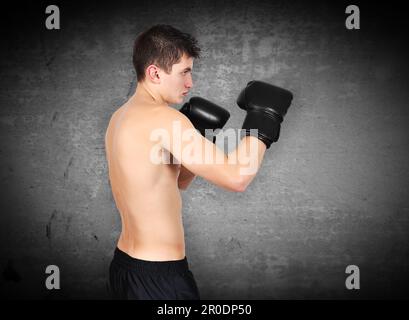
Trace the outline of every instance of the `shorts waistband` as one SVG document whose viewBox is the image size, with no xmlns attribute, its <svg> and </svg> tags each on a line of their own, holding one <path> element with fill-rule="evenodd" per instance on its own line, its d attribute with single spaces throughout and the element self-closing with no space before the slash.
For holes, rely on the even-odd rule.
<svg viewBox="0 0 409 320">
<path fill-rule="evenodd" d="M 183 273 L 189 271 L 188 261 L 186 255 L 182 260 L 159 261 L 151 261 L 139 259 L 132 257 L 118 248 L 116 246 L 114 254 L 113 262 L 137 272 L 155 274 Z"/>
</svg>

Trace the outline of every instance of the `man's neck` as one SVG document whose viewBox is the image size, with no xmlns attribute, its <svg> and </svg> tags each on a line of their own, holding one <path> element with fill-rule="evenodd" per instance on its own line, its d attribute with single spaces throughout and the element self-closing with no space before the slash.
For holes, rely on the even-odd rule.
<svg viewBox="0 0 409 320">
<path fill-rule="evenodd" d="M 134 95 L 130 98 L 133 100 L 150 104 L 157 105 L 168 105 L 161 96 L 161 95 L 150 88 L 146 83 L 147 82 L 139 82 L 136 89 Z"/>
</svg>

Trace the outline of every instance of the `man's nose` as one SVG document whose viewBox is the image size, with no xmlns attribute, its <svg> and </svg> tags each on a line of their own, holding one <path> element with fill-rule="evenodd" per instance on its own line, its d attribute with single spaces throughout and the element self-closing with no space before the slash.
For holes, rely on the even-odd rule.
<svg viewBox="0 0 409 320">
<path fill-rule="evenodd" d="M 189 89 L 193 87 L 193 81 L 191 75 L 189 78 L 185 83 L 185 87 Z"/>
</svg>

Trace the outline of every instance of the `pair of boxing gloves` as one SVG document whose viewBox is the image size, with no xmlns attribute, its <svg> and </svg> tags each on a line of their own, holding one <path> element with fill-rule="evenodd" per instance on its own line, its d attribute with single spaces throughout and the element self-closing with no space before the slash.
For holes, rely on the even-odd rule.
<svg viewBox="0 0 409 320">
<path fill-rule="evenodd" d="M 266 145 L 267 149 L 275 142 L 279 139 L 281 123 L 291 103 L 293 97 L 292 92 L 261 81 L 250 81 L 244 89 L 240 93 L 237 99 L 237 103 L 239 107 L 247 112 L 242 128 L 246 130 L 246 135 L 254 135 Z M 230 116 L 229 112 L 221 107 L 207 100 L 200 97 L 193 97 L 179 110 L 191 121 L 195 128 L 199 130 L 202 135 L 205 136 L 205 129 L 210 129 L 214 130 L 223 128 Z"/>
</svg>

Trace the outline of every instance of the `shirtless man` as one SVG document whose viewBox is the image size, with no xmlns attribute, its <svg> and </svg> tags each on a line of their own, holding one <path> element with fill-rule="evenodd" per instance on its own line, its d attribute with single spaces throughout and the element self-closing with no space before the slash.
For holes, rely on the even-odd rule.
<svg viewBox="0 0 409 320">
<path fill-rule="evenodd" d="M 255 82 L 253 93 L 249 90 L 240 95 L 238 105 L 247 111 L 247 117 L 243 125 L 244 129 L 256 128 L 260 131 L 254 135 L 247 134 L 235 149 L 227 155 L 212 142 L 194 129 L 202 120 L 217 121 L 211 130 L 223 126 L 227 120 L 222 108 L 216 106 L 205 100 L 196 100 L 183 110 L 172 109 L 170 105 L 181 103 L 193 85 L 192 79 L 193 59 L 200 57 L 196 39 L 168 25 L 157 25 L 140 34 L 135 42 L 133 61 L 137 75 L 138 84 L 134 95 L 112 115 L 106 133 L 105 140 L 110 182 L 114 199 L 121 217 L 122 229 L 110 268 L 110 284 L 113 297 L 123 299 L 200 299 L 199 292 L 185 255 L 184 235 L 181 212 L 182 207 L 180 190 L 185 190 L 197 175 L 224 189 L 236 192 L 243 192 L 255 176 L 266 150 L 278 137 L 280 123 L 291 101 L 286 101 L 277 110 L 248 101 L 253 95 L 264 89 L 263 83 Z M 163 157 L 168 153 L 171 163 L 158 163 L 152 160 L 152 150 L 159 145 Z M 167 131 L 169 139 L 155 140 L 151 137 L 155 130 Z M 181 139 L 176 132 L 175 122 L 183 132 L 193 132 L 189 141 Z M 256 165 L 252 173 L 242 174 L 250 162 Z M 248 160 L 246 165 L 238 161 L 228 161 L 229 157 L 238 159 L 240 155 Z M 211 151 L 211 161 L 206 160 L 203 150 Z M 288 94 L 284 89 L 278 89 L 280 95 Z M 281 113 L 281 119 L 273 115 Z"/>
</svg>

